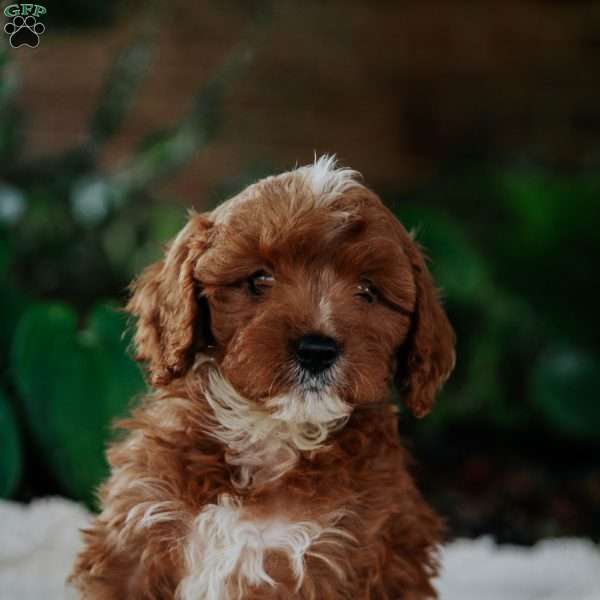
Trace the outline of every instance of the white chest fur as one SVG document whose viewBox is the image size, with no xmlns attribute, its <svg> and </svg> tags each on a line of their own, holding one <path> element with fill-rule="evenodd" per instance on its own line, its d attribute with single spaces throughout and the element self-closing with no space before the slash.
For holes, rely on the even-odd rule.
<svg viewBox="0 0 600 600">
<path fill-rule="evenodd" d="M 353 543 L 353 537 L 343 529 L 335 526 L 337 519 L 331 519 L 327 526 L 311 521 L 292 522 L 277 518 L 262 520 L 249 520 L 244 517 L 243 507 L 230 496 L 224 495 L 219 499 L 219 503 L 207 506 L 196 518 L 186 546 L 186 575 L 178 589 L 178 600 L 239 600 L 249 586 L 274 586 L 278 583 L 265 571 L 265 558 L 267 551 L 275 550 L 285 555 L 296 580 L 296 587 L 300 588 L 306 573 L 306 558 L 311 556 L 326 563 L 336 576 L 343 576 L 342 566 L 326 555 L 326 544 Z"/>
</svg>

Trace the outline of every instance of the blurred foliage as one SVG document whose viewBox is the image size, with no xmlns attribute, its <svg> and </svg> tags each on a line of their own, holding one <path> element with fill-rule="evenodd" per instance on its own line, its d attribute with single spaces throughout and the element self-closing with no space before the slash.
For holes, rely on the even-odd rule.
<svg viewBox="0 0 600 600">
<path fill-rule="evenodd" d="M 21 445 L 17 423 L 10 405 L 0 390 L 0 497 L 6 497 L 11 495 L 15 490 L 19 481 L 22 464 Z"/>
<path fill-rule="evenodd" d="M 80 146 L 60 155 L 34 161 L 22 157 L 22 117 L 17 102 L 18 72 L 5 48 L 0 50 L 0 330 L 0 391 L 0 464 L 0 496 L 25 496 L 48 491 L 36 488 L 36 478 L 48 482 L 24 461 L 41 459 L 56 490 L 92 504 L 94 489 L 107 472 L 103 449 L 110 434 L 110 424 L 144 388 L 141 372 L 128 355 L 125 316 L 116 310 L 133 275 L 159 254 L 161 245 L 179 230 L 186 215 L 180 207 L 158 196 L 156 182 L 182 168 L 195 153 L 208 147 L 221 130 L 223 95 L 248 57 L 248 52 L 239 47 L 198 93 L 190 111 L 170 130 L 150 134 L 122 167 L 108 173 L 99 168 L 99 157 L 104 145 L 117 133 L 135 102 L 135 94 L 151 63 L 157 38 L 151 27 L 117 56 L 90 121 L 89 134 Z"/>
<path fill-rule="evenodd" d="M 482 423 L 502 431 L 523 431 L 531 427 L 571 439 L 597 441 L 600 428 L 600 338 L 600 317 L 595 296 L 589 292 L 593 258 L 600 256 L 600 176 L 586 172 L 558 175 L 534 166 L 517 168 L 480 166 L 476 168 L 455 168 L 430 184 L 392 202 L 397 213 L 433 258 L 431 265 L 458 336 L 458 365 L 444 392 L 446 400 L 439 403 L 431 418 L 423 424 L 434 432 L 451 424 Z M 452 205 L 452 216 L 446 209 Z"/>
</svg>

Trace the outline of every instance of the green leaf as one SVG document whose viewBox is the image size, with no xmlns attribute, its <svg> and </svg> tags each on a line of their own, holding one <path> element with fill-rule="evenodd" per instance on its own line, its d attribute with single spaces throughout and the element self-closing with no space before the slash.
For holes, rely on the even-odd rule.
<svg viewBox="0 0 600 600">
<path fill-rule="evenodd" d="M 600 356 L 574 348 L 563 347 L 555 349 L 540 356 L 532 372 L 529 388 L 530 397 L 533 404 L 551 427 L 563 434 L 586 437 L 597 440 L 600 429 Z"/>
<path fill-rule="evenodd" d="M 10 343 L 17 323 L 20 316 L 27 306 L 30 301 L 19 290 L 10 283 L 10 269 L 14 260 L 14 249 L 12 240 L 2 228 L 0 228 L 0 348 L 6 349 L 10 347 Z M 8 352 L 3 352 L 0 356 L 0 370 L 4 371 L 7 366 Z"/>
<path fill-rule="evenodd" d="M 426 254 L 431 257 L 431 268 L 437 283 L 447 298 L 451 301 L 468 305 L 479 304 L 486 301 L 491 288 L 490 276 L 486 262 L 471 242 L 459 223 L 440 212 L 428 209 L 409 207 L 397 207 L 396 214 L 408 230 L 414 230 L 418 242 L 424 246 Z"/>
<path fill-rule="evenodd" d="M 140 371 L 126 353 L 127 340 L 123 338 L 124 316 L 106 306 L 98 306 L 92 312 L 84 329 L 77 330 L 75 313 L 67 306 L 60 304 L 45 304 L 33 307 L 22 317 L 15 334 L 12 352 L 12 363 L 16 384 L 23 399 L 29 426 L 45 455 L 47 462 L 66 491 L 76 498 L 91 501 L 94 489 L 107 473 L 103 450 L 110 434 L 110 425 L 114 418 L 125 413 L 132 396 L 144 389 Z"/>
<path fill-rule="evenodd" d="M 16 489 L 20 479 L 22 468 L 22 462 L 20 438 L 15 418 L 8 401 L 0 389 L 0 497 L 6 498 L 11 496 Z"/>
<path fill-rule="evenodd" d="M 15 288 L 0 281 L 0 284 L 3 288 L 0 293 L 0 348 L 7 349 L 9 348 L 17 324 L 20 316 L 27 307 L 30 300 Z M 3 369 L 7 367 L 6 363 L 8 359 L 7 353 L 3 352 L 0 358 L 0 368 Z"/>
</svg>

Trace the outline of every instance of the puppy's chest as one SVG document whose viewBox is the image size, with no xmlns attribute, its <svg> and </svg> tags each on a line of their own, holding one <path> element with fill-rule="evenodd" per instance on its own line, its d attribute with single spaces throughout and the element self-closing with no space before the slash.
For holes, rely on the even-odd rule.
<svg viewBox="0 0 600 600">
<path fill-rule="evenodd" d="M 279 587 L 289 591 L 291 596 L 310 577 L 316 561 L 341 573 L 343 563 L 336 555 L 344 545 L 353 543 L 353 538 L 344 526 L 344 513 L 334 507 L 327 515 L 303 495 L 286 484 L 286 476 L 296 471 L 303 456 L 286 437 L 277 435 L 251 443 L 229 444 L 225 457 L 235 493 L 221 494 L 216 503 L 205 506 L 197 515 L 190 530 L 185 551 L 186 563 L 186 575 L 178 591 L 180 600 L 241 600 L 249 589 Z M 306 492 L 314 483 L 309 479 L 304 481 Z"/>
<path fill-rule="evenodd" d="M 281 499 L 278 504 L 245 506 L 240 498 L 229 495 L 221 495 L 216 504 L 207 505 L 195 519 L 189 534 L 185 551 L 186 563 L 186 575 L 178 591 L 180 600 L 241 600 L 249 589 L 283 587 L 291 593 L 301 588 L 306 578 L 314 577 L 315 572 L 330 571 L 330 575 L 344 579 L 344 558 L 355 540 L 344 524 L 345 513 L 340 511 L 316 517 L 313 511 L 307 511 L 308 519 L 299 518 L 298 504 L 291 511 Z"/>
</svg>

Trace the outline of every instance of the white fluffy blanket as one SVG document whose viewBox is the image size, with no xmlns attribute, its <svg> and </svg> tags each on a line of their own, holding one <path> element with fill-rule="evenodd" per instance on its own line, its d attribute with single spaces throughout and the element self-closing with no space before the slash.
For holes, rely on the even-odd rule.
<svg viewBox="0 0 600 600">
<path fill-rule="evenodd" d="M 441 600 L 600 600 L 600 552 L 592 543 L 582 540 L 547 540 L 530 549 L 495 545 L 491 539 L 484 538 L 476 540 L 458 540 L 443 549 L 443 572 L 437 584 Z M 65 587 L 64 581 L 79 544 L 78 528 L 84 526 L 89 519 L 89 513 L 79 505 L 63 499 L 54 498 L 36 501 L 27 506 L 9 502 L 0 502 L 0 600 L 63 600 L 76 598 L 74 592 Z"/>
</svg>

